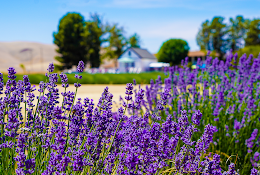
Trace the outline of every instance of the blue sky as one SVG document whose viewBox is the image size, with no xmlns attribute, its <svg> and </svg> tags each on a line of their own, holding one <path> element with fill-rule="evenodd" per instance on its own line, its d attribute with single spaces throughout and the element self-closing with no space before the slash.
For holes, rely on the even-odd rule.
<svg viewBox="0 0 260 175">
<path fill-rule="evenodd" d="M 246 18 L 252 19 L 255 18 L 260 18 L 260 0 L 172 0 L 21 0 L 0 0 L 0 41 L 28 41 L 39 42 L 49 44 L 53 44 L 53 32 L 57 32 L 59 21 L 67 12 L 77 12 L 83 15 L 86 21 L 89 19 L 89 13 L 96 12 L 103 16 L 104 21 L 112 23 L 117 23 L 125 28 L 126 36 L 129 36 L 135 32 L 141 36 L 141 47 L 147 49 L 152 53 L 157 53 L 163 42 L 171 38 L 180 38 L 187 41 L 192 51 L 199 50 L 196 40 L 196 35 L 202 23 L 207 19 L 211 20 L 215 16 L 222 16 L 228 21 L 230 17 L 234 18 L 238 15 L 242 15 Z"/>
</svg>

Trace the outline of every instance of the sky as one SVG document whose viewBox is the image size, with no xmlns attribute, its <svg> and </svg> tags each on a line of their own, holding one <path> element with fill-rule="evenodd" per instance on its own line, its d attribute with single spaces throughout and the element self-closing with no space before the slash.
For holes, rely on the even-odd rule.
<svg viewBox="0 0 260 175">
<path fill-rule="evenodd" d="M 196 42 L 196 36 L 202 23 L 206 20 L 211 20 L 215 16 L 219 16 L 224 17 L 227 23 L 230 18 L 234 18 L 239 14 L 249 19 L 260 18 L 260 0 L 170 0 L 21 0 L 0 0 L 0 42 L 21 41 L 25 41 L 38 42 L 46 44 L 53 44 L 53 32 L 58 32 L 58 27 L 60 19 L 69 12 L 76 12 L 81 14 L 88 21 L 90 13 L 97 13 L 102 16 L 104 21 L 112 24 L 117 23 L 125 29 L 127 38 L 136 32 L 141 37 L 141 48 L 146 49 L 152 53 L 157 53 L 163 43 L 169 39 L 174 38 L 183 39 L 187 41 L 191 51 L 200 50 Z"/>
</svg>

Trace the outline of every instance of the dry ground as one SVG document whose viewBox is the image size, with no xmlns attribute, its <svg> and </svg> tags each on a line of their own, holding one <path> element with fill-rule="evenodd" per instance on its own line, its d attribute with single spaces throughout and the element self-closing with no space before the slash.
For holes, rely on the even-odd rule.
<svg viewBox="0 0 260 175">
<path fill-rule="evenodd" d="M 90 99 L 93 99 L 94 101 L 95 107 L 98 102 L 105 87 L 108 86 L 109 90 L 113 95 L 113 101 L 117 102 L 116 103 L 116 106 L 114 102 L 113 105 L 113 110 L 114 112 L 117 108 L 117 105 L 119 105 L 119 100 L 120 94 L 124 99 L 125 93 L 125 89 L 126 85 L 82 85 L 78 90 L 76 97 L 76 98 L 80 98 L 83 99 L 87 97 Z M 76 89 L 73 84 L 70 84 L 66 91 L 71 91 L 75 92 Z M 39 96 L 40 93 L 38 91 L 39 86 L 37 84 L 36 87 L 37 91 L 34 91 L 35 96 Z M 56 87 L 59 88 L 59 94 L 62 92 L 64 92 L 64 88 L 59 85 Z M 37 104 L 37 100 L 35 97 L 34 103 L 35 105 Z M 62 97 L 60 94 L 60 98 L 59 101 L 62 102 Z M 144 89 L 145 89 L 145 85 L 140 86 Z M 22 108 L 25 105 L 21 105 Z M 138 88 L 138 86 L 134 87 L 137 88 Z M 0 97 L 4 95 L 0 95 L 0 96 Z"/>
</svg>

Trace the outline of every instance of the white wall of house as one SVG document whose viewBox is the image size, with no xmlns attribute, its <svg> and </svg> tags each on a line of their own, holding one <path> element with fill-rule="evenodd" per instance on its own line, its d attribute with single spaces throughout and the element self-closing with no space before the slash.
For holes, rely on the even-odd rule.
<svg viewBox="0 0 260 175">
<path fill-rule="evenodd" d="M 125 63 L 119 62 L 119 71 L 122 72 L 126 72 L 125 65 Z"/>
<path fill-rule="evenodd" d="M 143 58 L 141 59 L 142 65 L 142 71 L 148 71 L 146 70 L 150 68 L 149 67 L 150 63 L 157 62 L 158 62 L 157 59 Z"/>
<path fill-rule="evenodd" d="M 140 70 L 144 69 L 142 67 L 142 62 L 140 58 L 134 57 L 136 58 L 132 58 L 134 61 L 134 68 L 137 69 L 142 69 Z M 127 71 L 126 68 L 126 63 L 119 62 L 119 71 L 122 72 L 126 72 Z"/>
<path fill-rule="evenodd" d="M 134 60 L 134 68 L 139 70 L 143 72 L 143 71 L 147 71 L 149 68 L 149 64 L 153 62 L 158 62 L 157 59 L 145 58 L 140 58 L 140 56 L 136 54 L 133 50 L 130 49 L 128 50 L 119 57 L 119 59 L 122 58 L 126 57 L 131 58 Z M 128 71 L 126 70 L 126 66 L 125 64 L 127 63 L 119 63 L 119 70 L 120 72 L 124 72 Z"/>
<path fill-rule="evenodd" d="M 122 58 L 126 57 L 131 58 L 134 60 L 134 68 L 138 69 L 142 69 L 142 63 L 140 57 L 139 59 L 139 55 L 138 55 L 132 50 L 130 49 L 128 50 L 119 57 L 119 59 Z M 120 72 L 124 72 L 128 71 L 126 69 L 126 63 L 119 63 L 119 70 Z"/>
</svg>

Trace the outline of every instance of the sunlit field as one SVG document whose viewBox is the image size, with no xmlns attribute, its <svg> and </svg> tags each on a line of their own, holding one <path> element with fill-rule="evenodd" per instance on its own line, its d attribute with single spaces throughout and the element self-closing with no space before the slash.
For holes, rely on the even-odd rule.
<svg viewBox="0 0 260 175">
<path fill-rule="evenodd" d="M 160 76 L 155 80 L 151 80 L 149 84 L 139 86 L 135 79 L 125 85 L 81 85 L 80 82 L 83 75 L 84 63 L 80 61 L 77 69 L 79 73 L 75 75 L 75 84 L 69 84 L 67 75 L 53 73 L 54 65 L 49 65 L 46 80 L 34 87 L 26 75 L 17 82 L 14 68 L 8 68 L 8 80 L 4 85 L 1 73 L 0 80 L 0 89 L 2 93 L 0 100 L 0 147 L 0 174 L 131 174 L 251 174 L 257 174 L 259 159 L 259 137 L 258 130 L 259 126 L 260 78 L 260 61 L 244 54 L 236 65 L 237 55 L 230 54 L 224 62 L 207 56 L 205 69 L 191 69 L 187 67 L 187 60 L 182 60 L 182 67 L 174 66 L 165 70 L 166 78 L 163 82 Z M 58 78 L 62 84 L 57 86 Z M 201 64 L 199 59 L 197 64 Z"/>
</svg>

